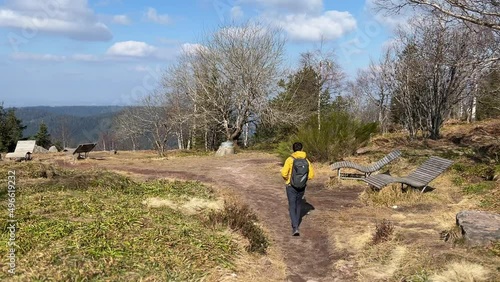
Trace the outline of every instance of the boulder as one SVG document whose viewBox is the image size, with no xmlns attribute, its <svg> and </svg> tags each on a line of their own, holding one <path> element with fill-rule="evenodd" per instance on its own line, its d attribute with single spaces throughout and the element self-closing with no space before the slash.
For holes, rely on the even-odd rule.
<svg viewBox="0 0 500 282">
<path fill-rule="evenodd" d="M 500 240 L 500 214 L 490 212 L 478 211 L 461 211 L 456 216 L 457 225 L 461 227 L 463 237 L 468 244 L 474 246 L 482 246 L 489 245 L 491 242 Z"/>
<path fill-rule="evenodd" d="M 234 151 L 233 142 L 229 141 L 225 141 L 227 142 L 223 142 L 219 147 L 215 155 L 218 156 L 222 156 L 234 154 Z"/>
<path fill-rule="evenodd" d="M 47 153 L 50 152 L 46 149 L 40 146 L 36 145 L 35 144 L 34 153 Z"/>
<path fill-rule="evenodd" d="M 365 154 L 369 152 L 373 151 L 373 149 L 369 147 L 361 147 L 363 148 L 359 148 L 356 150 L 356 154 L 359 155 Z"/>
<path fill-rule="evenodd" d="M 55 146 L 51 146 L 49 149 L 50 154 L 51 153 L 55 153 L 59 151 L 58 150 Z"/>
</svg>

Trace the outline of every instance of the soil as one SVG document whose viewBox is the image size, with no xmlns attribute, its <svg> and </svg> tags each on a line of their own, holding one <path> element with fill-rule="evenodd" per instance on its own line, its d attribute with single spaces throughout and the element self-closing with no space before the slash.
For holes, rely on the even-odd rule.
<svg viewBox="0 0 500 282">
<path fill-rule="evenodd" d="M 337 269 L 333 265 L 339 260 L 345 258 L 350 254 L 332 248 L 333 244 L 329 240 L 328 229 L 335 229 L 334 222 L 321 214 L 338 210 L 347 207 L 361 206 L 357 196 L 364 190 L 362 186 L 345 187 L 340 190 L 327 189 L 325 185 L 330 175 L 317 173 L 317 178 L 310 181 L 305 194 L 304 215 L 300 229 L 301 235 L 297 237 L 291 236 L 292 232 L 290 222 L 284 183 L 280 175 L 281 164 L 278 159 L 268 154 L 250 153 L 244 153 L 221 157 L 190 157 L 155 160 L 133 160 L 111 161 L 93 160 L 74 163 L 65 162 L 63 165 L 84 168 L 89 167 L 110 169 L 137 176 L 144 179 L 165 178 L 188 180 L 196 180 L 209 184 L 218 189 L 229 189 L 242 202 L 250 206 L 269 233 L 273 246 L 277 247 L 285 261 L 287 268 L 287 281 L 350 281 L 355 280 L 354 264 Z M 112 156 L 105 159 L 113 159 L 119 156 Z"/>
</svg>

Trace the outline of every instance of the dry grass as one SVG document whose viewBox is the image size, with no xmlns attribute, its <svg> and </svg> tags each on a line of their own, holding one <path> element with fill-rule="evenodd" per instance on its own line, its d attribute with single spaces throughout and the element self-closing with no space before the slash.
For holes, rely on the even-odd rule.
<svg viewBox="0 0 500 282">
<path fill-rule="evenodd" d="M 433 275 L 429 278 L 433 281 L 440 282 L 461 282 L 492 281 L 494 280 L 490 280 L 491 275 L 490 274 L 491 271 L 487 269 L 483 266 L 478 264 L 471 263 L 464 261 L 459 262 L 453 262 L 448 264 L 445 270 L 439 273 Z"/>
<path fill-rule="evenodd" d="M 427 158 L 432 155 L 437 155 L 455 160 L 455 164 L 431 183 L 432 190 L 423 194 L 411 189 L 404 192 L 398 184 L 390 185 L 378 192 L 367 190 L 359 195 L 359 206 L 314 211 L 317 219 L 331 227 L 327 228 L 331 249 L 343 255 L 332 262 L 331 268 L 336 273 L 354 269 L 356 276 L 353 281 L 500 281 L 500 242 L 487 249 L 466 247 L 466 245 L 443 241 L 440 237 L 441 231 L 452 230 L 455 226 L 455 216 L 460 210 L 476 209 L 500 212 L 500 182 L 486 179 L 491 168 L 498 174 L 500 170 L 498 164 L 478 163 L 473 152 L 469 147 L 460 147 L 453 144 L 447 137 L 457 133 L 477 133 L 477 126 L 496 127 L 490 121 L 476 125 L 458 123 L 446 126 L 443 130 L 443 140 L 425 142 L 421 139 L 410 143 L 402 133 L 374 137 L 371 150 L 366 154 L 347 158 L 359 163 L 368 164 L 376 160 L 395 148 L 402 149 L 403 156 L 381 170 L 399 176 L 407 175 Z M 285 267 L 280 250 L 271 243 L 265 256 L 247 253 L 244 249 L 250 245 L 249 239 L 238 232 L 219 229 L 220 234 L 236 242 L 231 268 L 215 266 L 205 281 L 285 281 Z M 162 178 L 162 174 L 154 175 L 155 166 L 168 166 L 170 159 L 186 159 L 189 163 L 209 156 L 190 156 L 178 151 L 162 159 L 151 152 L 118 152 L 117 156 L 95 151 L 88 160 L 73 161 L 65 155 L 59 155 L 54 158 L 76 168 L 91 168 L 104 161 L 108 167 L 135 167 L 151 169 L 147 177 Z M 209 198 L 197 195 L 192 213 L 184 211 L 184 206 L 190 203 L 190 198 L 176 197 L 169 198 L 153 193 L 141 199 L 140 204 L 144 209 L 143 200 L 152 199 L 165 206 L 149 209 L 153 211 L 165 209 L 190 216 L 195 216 L 216 207 L 208 204 L 220 203 L 219 198 L 240 204 L 240 200 L 228 189 L 211 188 L 217 191 L 217 197 Z M 392 234 L 376 244 L 371 243 L 377 231 L 377 225 L 385 219 L 389 220 L 393 227 Z M 333 177 L 329 189 L 333 192 L 354 186 L 366 186 L 363 182 L 351 180 L 338 181 Z M 318 177 L 327 180 L 329 176 L 336 176 L 328 164 L 313 163 Z M 58 206 L 35 207 L 34 213 L 50 211 L 55 218 L 68 214 L 57 210 Z M 141 182 L 147 176 L 123 170 L 122 174 Z M 264 152 L 241 152 L 257 158 L 270 157 Z M 84 216 L 74 217 L 75 222 L 85 222 L 92 219 Z M 69 197 L 63 190 L 53 195 L 62 198 Z M 277 171 L 277 164 L 262 169 L 268 171 Z M 35 194 L 28 199 L 34 202 L 42 196 Z M 137 278 L 133 272 L 126 274 L 132 279 Z M 85 270 L 100 265 L 84 265 Z M 39 183 L 51 182 L 51 179 L 41 179 Z M 110 199 L 108 203 L 119 203 L 116 199 Z"/>
<path fill-rule="evenodd" d="M 467 147 L 459 148 L 446 139 L 424 143 L 421 139 L 410 143 L 401 133 L 375 137 L 367 154 L 351 157 L 347 159 L 363 164 L 372 163 L 391 150 L 398 148 L 402 150 L 404 156 L 380 170 L 398 176 L 406 176 L 432 154 L 455 160 L 455 164 L 432 182 L 430 191 L 422 193 L 412 189 L 402 190 L 400 184 L 390 185 L 377 192 L 367 188 L 358 198 L 364 207 L 355 207 L 327 213 L 322 217 L 329 218 L 335 228 L 329 232 L 332 248 L 350 255 L 333 264 L 334 270 L 353 264 L 357 266 L 357 281 L 500 281 L 500 258 L 499 243 L 487 249 L 481 248 L 470 248 L 455 239 L 444 242 L 440 236 L 441 232 L 455 230 L 455 215 L 462 210 L 487 210 L 499 212 L 500 182 L 488 180 L 492 175 L 499 174 L 500 168 L 496 163 L 478 163 L 473 154 Z M 390 220 L 394 226 L 393 235 L 386 240 L 377 244 L 372 244 L 373 237 L 376 233 L 377 225 L 384 219 Z M 332 189 L 336 190 L 355 185 L 366 186 L 362 181 L 348 180 L 337 181 L 334 177 L 327 184 Z M 456 124 L 451 128 L 446 128 L 442 134 L 477 132 L 476 125 Z M 478 127 L 498 128 L 500 120 L 479 124 Z M 330 172 L 330 176 L 335 176 L 335 172 Z"/>
<path fill-rule="evenodd" d="M 221 208 L 222 204 L 212 189 L 197 182 L 186 182 L 159 180 L 144 182 L 135 182 L 123 176 L 100 170 L 79 171 L 64 169 L 40 162 L 8 163 L 0 165 L 0 172 L 6 175 L 6 170 L 16 170 L 18 190 L 16 197 L 17 203 L 16 212 L 19 228 L 16 234 L 18 266 L 16 276 L 8 277 L 6 265 L 2 264 L 1 280 L 8 278 L 13 281 L 43 281 L 47 280 L 66 281 L 72 280 L 85 281 L 103 280 L 116 281 L 130 280 L 159 281 L 183 281 L 202 280 L 216 269 L 226 272 L 236 271 L 239 267 L 236 263 L 243 258 L 249 258 L 233 235 L 228 233 L 222 227 L 207 228 L 204 215 L 209 210 Z M 4 232 L 0 239 L 0 252 L 6 253 L 8 233 Z M 6 202 L 6 193 L 1 193 L 1 200 Z M 46 171 L 52 171 L 49 179 Z M 261 257 L 252 255 L 253 259 Z"/>
</svg>

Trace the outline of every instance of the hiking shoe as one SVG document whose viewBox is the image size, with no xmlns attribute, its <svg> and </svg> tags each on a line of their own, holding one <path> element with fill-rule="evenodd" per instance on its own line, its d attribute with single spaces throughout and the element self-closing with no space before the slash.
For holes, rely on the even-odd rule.
<svg viewBox="0 0 500 282">
<path fill-rule="evenodd" d="M 299 228 L 295 229 L 294 228 L 292 235 L 293 236 L 300 236 L 300 233 L 298 229 Z"/>
</svg>

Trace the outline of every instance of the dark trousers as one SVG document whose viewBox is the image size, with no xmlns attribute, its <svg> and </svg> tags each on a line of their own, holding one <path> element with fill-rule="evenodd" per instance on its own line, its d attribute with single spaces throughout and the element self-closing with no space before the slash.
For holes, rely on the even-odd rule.
<svg viewBox="0 0 500 282">
<path fill-rule="evenodd" d="M 300 221 L 302 200 L 303 194 L 304 196 L 305 189 L 296 189 L 289 185 L 287 185 L 286 188 L 287 198 L 288 196 L 289 211 L 291 222 L 292 228 L 294 229 L 299 227 Z"/>
</svg>

